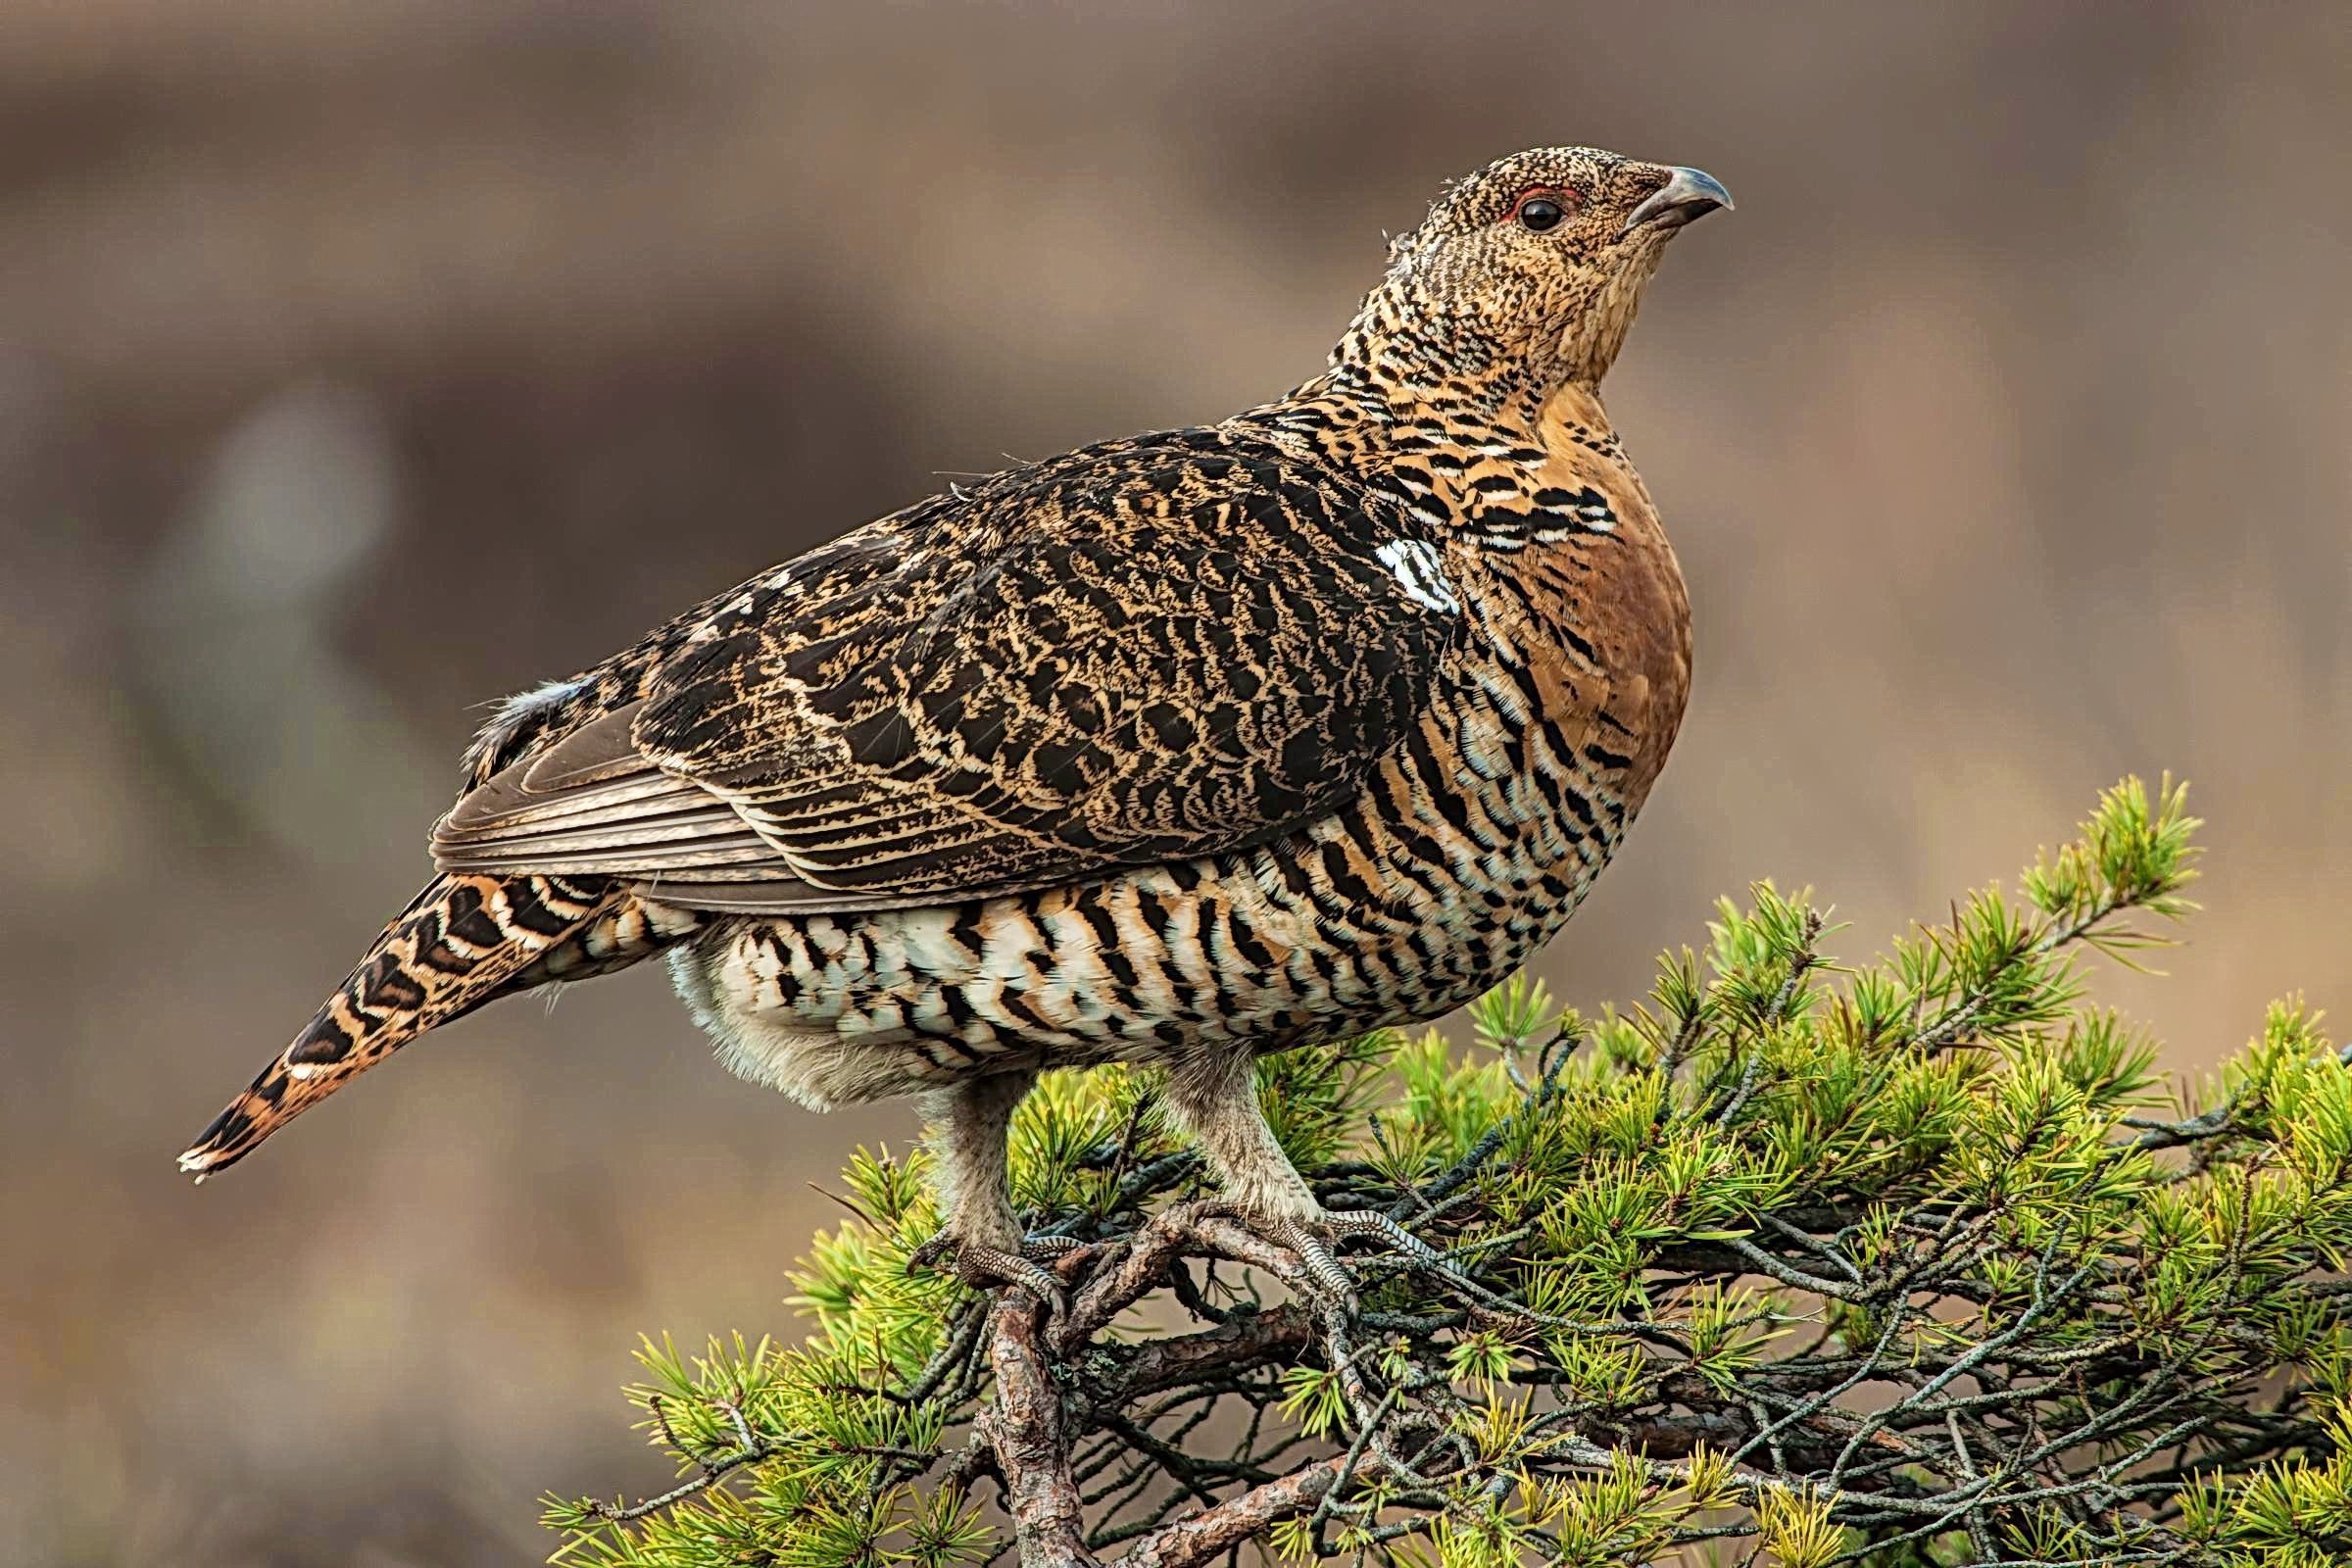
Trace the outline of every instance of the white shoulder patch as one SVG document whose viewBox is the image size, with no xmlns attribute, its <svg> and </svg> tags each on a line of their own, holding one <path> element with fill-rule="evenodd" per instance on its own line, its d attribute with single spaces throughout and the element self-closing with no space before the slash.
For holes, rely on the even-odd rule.
<svg viewBox="0 0 2352 1568">
<path fill-rule="evenodd" d="M 496 755 L 533 715 L 580 694 L 594 683 L 587 676 L 568 680 L 549 681 L 497 702 L 493 715 L 477 733 L 464 760 L 469 770 L 481 759 Z"/>
<path fill-rule="evenodd" d="M 1380 546 L 1375 556 L 1388 568 L 1409 598 L 1436 612 L 1454 614 L 1461 609 L 1435 546 L 1421 540 L 1398 540 Z"/>
<path fill-rule="evenodd" d="M 572 679 L 548 681 L 506 699 L 499 705 L 500 718 L 524 717 L 571 698 L 588 688 L 593 682 L 584 676 Z"/>
</svg>

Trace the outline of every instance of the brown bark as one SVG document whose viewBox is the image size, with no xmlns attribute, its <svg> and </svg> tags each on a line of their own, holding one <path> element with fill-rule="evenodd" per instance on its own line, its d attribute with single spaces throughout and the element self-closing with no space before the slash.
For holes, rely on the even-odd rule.
<svg viewBox="0 0 2352 1568">
<path fill-rule="evenodd" d="M 995 1309 L 989 1354 L 999 1392 L 983 1433 L 1002 1482 L 1020 1562 L 1028 1568 L 1069 1568 L 1100 1563 L 1086 1546 L 1080 1490 L 1071 1471 L 1072 1441 L 1113 1407 L 1080 1401 L 1074 1410 L 1053 1370 L 1055 1361 L 1084 1353 L 1128 1306 L 1166 1284 L 1171 1265 L 1181 1256 L 1226 1257 L 1293 1281 L 1303 1272 L 1294 1255 L 1261 1240 L 1206 1203 L 1191 1202 L 1167 1209 L 1096 1260 L 1067 1313 L 1041 1330 L 1038 1308 L 1025 1292 L 1006 1292 Z M 1114 1405 L 1224 1372 L 1294 1356 L 1316 1341 L 1317 1316 L 1300 1303 L 1237 1316 L 1200 1333 L 1147 1341 L 1131 1349 L 1113 1382 L 1094 1389 L 1094 1401 L 1115 1389 Z M 1343 1459 L 1318 1461 L 1189 1516 L 1171 1520 L 1137 1538 L 1116 1562 L 1144 1568 L 1175 1568 L 1203 1563 L 1259 1535 L 1279 1521 L 1314 1508 L 1345 1472 Z M 1359 1459 L 1357 1473 L 1375 1467 Z"/>
<path fill-rule="evenodd" d="M 1169 1339 L 1147 1341 L 1135 1347 L 1119 1386 L 1122 1398 L 1132 1398 L 1198 1381 L 1205 1374 L 1227 1372 L 1268 1360 L 1288 1361 L 1313 1342 L 1314 1324 L 1306 1308 L 1290 1303 L 1259 1313 L 1238 1316 L 1212 1329 Z"/>
<path fill-rule="evenodd" d="M 1194 1568 L 1258 1536 L 1281 1521 L 1311 1510 L 1334 1486 L 1342 1473 L 1344 1460 L 1335 1456 L 1254 1489 L 1191 1518 L 1174 1520 L 1142 1538 L 1119 1561 L 1120 1568 Z"/>
<path fill-rule="evenodd" d="M 1092 1568 L 1099 1560 L 1084 1546 L 1080 1497 L 1071 1470 L 1062 1396 L 1039 1346 L 1037 1302 L 1023 1291 L 1006 1291 L 996 1308 L 989 1353 L 997 1384 L 997 1402 L 985 1425 L 1015 1529 L 1017 1553 L 1024 1568 Z"/>
<path fill-rule="evenodd" d="M 1093 1268 L 1066 1316 L 1054 1323 L 1049 1344 L 1063 1355 L 1093 1340 L 1128 1306 L 1166 1284 L 1170 1263 L 1184 1255 L 1227 1257 L 1297 1285 L 1304 1272 L 1294 1254 L 1254 1235 L 1205 1200 L 1176 1204 L 1148 1220 L 1132 1237 L 1115 1245 Z"/>
</svg>

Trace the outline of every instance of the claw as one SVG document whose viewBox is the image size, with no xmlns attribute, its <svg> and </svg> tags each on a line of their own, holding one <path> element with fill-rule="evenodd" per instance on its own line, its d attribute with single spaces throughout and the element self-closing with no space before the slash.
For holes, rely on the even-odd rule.
<svg viewBox="0 0 2352 1568">
<path fill-rule="evenodd" d="M 1326 1211 L 1323 1222 L 1337 1239 L 1355 1237 L 1384 1241 L 1394 1250 L 1423 1261 L 1438 1261 L 1440 1253 L 1385 1212 L 1374 1210 Z"/>
<path fill-rule="evenodd" d="M 909 1274 L 921 1267 L 938 1267 L 952 1258 L 951 1270 L 965 1287 L 985 1291 L 1005 1288 L 1022 1288 L 1037 1298 L 1054 1316 L 1067 1315 L 1068 1297 L 1059 1280 L 1034 1259 L 1038 1253 L 1055 1257 L 1082 1245 L 1072 1238 L 1041 1237 L 1024 1239 L 1020 1252 L 986 1245 L 962 1241 L 944 1229 L 912 1250 L 906 1265 Z"/>
<path fill-rule="evenodd" d="M 1417 1261 L 1442 1266 L 1437 1250 L 1386 1214 L 1375 1210 L 1327 1210 L 1312 1218 L 1293 1218 L 1276 1221 L 1266 1227 L 1265 1234 L 1297 1254 L 1312 1282 L 1351 1317 L 1361 1308 L 1352 1278 L 1337 1256 L 1337 1245 L 1354 1237 L 1378 1241 Z"/>
<path fill-rule="evenodd" d="M 1315 1223 L 1300 1219 L 1286 1219 L 1266 1227 L 1268 1237 L 1293 1251 L 1317 1289 L 1329 1299 L 1339 1304 L 1346 1315 L 1352 1318 L 1361 1307 L 1352 1280 L 1339 1260 L 1331 1245 L 1324 1240 Z"/>
</svg>

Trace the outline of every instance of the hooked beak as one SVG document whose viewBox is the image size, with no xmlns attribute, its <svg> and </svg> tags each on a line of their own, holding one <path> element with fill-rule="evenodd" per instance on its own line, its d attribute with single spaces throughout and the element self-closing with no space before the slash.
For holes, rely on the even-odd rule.
<svg viewBox="0 0 2352 1568">
<path fill-rule="evenodd" d="M 1730 211 L 1734 206 L 1730 193 L 1719 181 L 1697 169 L 1679 167 L 1671 169 L 1667 182 L 1631 212 L 1620 237 L 1647 223 L 1669 232 L 1718 208 Z"/>
</svg>

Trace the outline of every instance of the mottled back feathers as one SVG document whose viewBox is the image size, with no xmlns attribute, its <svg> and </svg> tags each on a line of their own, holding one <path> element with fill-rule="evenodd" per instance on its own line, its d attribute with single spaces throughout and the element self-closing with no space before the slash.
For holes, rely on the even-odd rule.
<svg viewBox="0 0 2352 1568">
<path fill-rule="evenodd" d="M 709 612 L 679 622 L 640 692 L 569 731 L 545 730 L 455 807 L 433 837 L 442 869 L 624 875 L 678 906 L 783 912 L 889 907 L 1053 885 L 1117 866 L 1198 856 L 1258 843 L 1342 805 L 1421 711 L 1458 619 L 1428 533 L 1394 499 L 1241 430 L 1181 430 L 1085 449 L 925 503 L 755 580 Z"/>
</svg>

